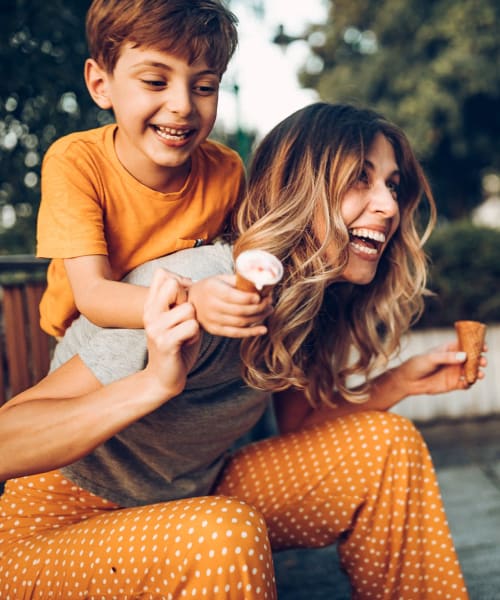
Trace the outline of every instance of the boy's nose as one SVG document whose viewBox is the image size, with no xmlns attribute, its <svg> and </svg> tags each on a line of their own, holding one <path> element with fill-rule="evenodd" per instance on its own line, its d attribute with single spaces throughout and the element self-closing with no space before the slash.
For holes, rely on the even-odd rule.
<svg viewBox="0 0 500 600">
<path fill-rule="evenodd" d="M 191 90 L 179 85 L 180 86 L 173 87 L 169 89 L 169 93 L 165 104 L 170 112 L 175 113 L 182 116 L 186 116 L 190 114 L 192 110 L 192 105 Z"/>
</svg>

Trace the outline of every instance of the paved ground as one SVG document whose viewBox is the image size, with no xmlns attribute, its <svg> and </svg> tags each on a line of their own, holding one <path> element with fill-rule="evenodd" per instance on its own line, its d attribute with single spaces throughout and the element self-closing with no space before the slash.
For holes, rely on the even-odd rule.
<svg viewBox="0 0 500 600">
<path fill-rule="evenodd" d="M 471 600 L 500 600 L 500 416 L 471 421 L 452 421 L 419 426 L 430 448 L 437 471 L 450 525 L 469 590 Z M 280 600 L 346 600 L 350 598 L 348 581 L 339 570 L 335 547 L 319 550 L 288 551 L 275 555 Z"/>
</svg>

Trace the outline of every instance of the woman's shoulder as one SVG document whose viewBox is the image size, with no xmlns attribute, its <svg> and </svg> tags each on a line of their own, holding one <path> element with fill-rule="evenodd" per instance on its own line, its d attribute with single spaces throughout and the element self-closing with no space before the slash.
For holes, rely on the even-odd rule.
<svg viewBox="0 0 500 600">
<path fill-rule="evenodd" d="M 154 273 L 157 269 L 162 268 L 182 276 L 190 278 L 194 281 L 216 275 L 232 273 L 233 269 L 232 246 L 225 242 L 215 242 L 215 243 L 178 251 L 157 259 L 151 260 L 131 271 L 125 280 L 130 283 L 148 286 L 151 282 Z"/>
</svg>

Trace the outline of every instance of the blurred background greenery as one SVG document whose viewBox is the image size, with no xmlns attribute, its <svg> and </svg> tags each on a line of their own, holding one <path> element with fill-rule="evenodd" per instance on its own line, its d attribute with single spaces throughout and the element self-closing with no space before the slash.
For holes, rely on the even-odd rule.
<svg viewBox="0 0 500 600">
<path fill-rule="evenodd" d="M 441 220 L 427 247 L 432 260 L 430 284 L 438 294 L 429 304 L 421 324 L 431 326 L 451 323 L 455 318 L 464 317 L 500 322 L 500 262 L 497 249 L 500 245 L 500 35 L 500 3 L 496 0 L 379 0 L 324 0 L 329 9 L 325 22 L 314 24 L 299 38 L 308 42 L 317 67 L 299 72 L 301 85 L 317 90 L 321 99 L 332 101 L 352 101 L 372 106 L 402 126 L 409 135 L 433 184 Z M 0 50 L 2 75 L 0 79 L 0 254 L 32 254 L 35 247 L 35 224 L 40 192 L 40 164 L 46 149 L 57 138 L 72 131 L 94 127 L 112 120 L 112 115 L 97 108 L 90 99 L 81 74 L 87 53 L 83 24 L 89 0 L 2 0 L 0 6 Z M 215 131 L 215 136 L 237 149 L 247 162 L 256 134 L 238 127 L 235 132 Z M 273 41 L 285 48 L 296 39 L 281 28 Z M 259 10 L 265 10 L 265 3 L 259 2 Z"/>
</svg>

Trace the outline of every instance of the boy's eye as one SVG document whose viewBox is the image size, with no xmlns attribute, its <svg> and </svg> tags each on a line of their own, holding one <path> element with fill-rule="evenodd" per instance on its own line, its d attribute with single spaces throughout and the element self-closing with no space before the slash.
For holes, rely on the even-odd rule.
<svg viewBox="0 0 500 600">
<path fill-rule="evenodd" d="M 143 79 L 141 80 L 145 85 L 156 88 L 160 88 L 165 87 L 166 83 L 164 80 L 148 79 Z"/>
<path fill-rule="evenodd" d="M 218 85 L 208 84 L 199 84 L 194 86 L 194 91 L 199 94 L 202 95 L 211 95 L 217 93 L 218 89 Z"/>
</svg>

